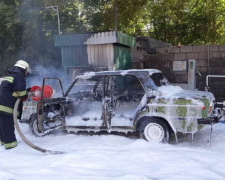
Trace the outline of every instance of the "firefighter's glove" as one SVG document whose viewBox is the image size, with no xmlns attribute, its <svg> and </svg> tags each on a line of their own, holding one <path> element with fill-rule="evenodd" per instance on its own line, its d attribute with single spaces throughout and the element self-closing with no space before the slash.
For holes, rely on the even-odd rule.
<svg viewBox="0 0 225 180">
<path fill-rule="evenodd" d="M 31 90 L 31 87 L 30 87 L 25 90 L 28 92 L 32 91 Z"/>
</svg>

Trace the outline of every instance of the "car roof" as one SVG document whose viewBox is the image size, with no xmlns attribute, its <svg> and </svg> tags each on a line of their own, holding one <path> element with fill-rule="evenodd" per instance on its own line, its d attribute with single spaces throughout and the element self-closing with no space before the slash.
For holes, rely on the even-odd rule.
<svg viewBox="0 0 225 180">
<path fill-rule="evenodd" d="M 82 75 L 76 77 L 79 78 L 83 79 L 88 78 L 90 78 L 96 76 L 113 75 L 130 75 L 141 74 L 139 73 L 144 74 L 149 73 L 147 74 L 151 75 L 155 73 L 161 73 L 161 71 L 157 69 L 131 69 L 127 70 L 121 70 L 111 71 L 107 71 L 91 72 L 87 72 Z"/>
</svg>

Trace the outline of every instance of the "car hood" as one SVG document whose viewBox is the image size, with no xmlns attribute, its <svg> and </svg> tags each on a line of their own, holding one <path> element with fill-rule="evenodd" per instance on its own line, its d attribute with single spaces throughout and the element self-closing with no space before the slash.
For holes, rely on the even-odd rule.
<svg viewBox="0 0 225 180">
<path fill-rule="evenodd" d="M 185 90 L 178 86 L 169 85 L 167 86 L 162 86 L 158 88 L 158 89 L 161 94 L 161 96 L 167 99 L 175 99 L 179 98 L 192 99 L 203 99 L 205 98 L 211 100 L 215 100 L 215 98 L 213 94 L 209 92 L 203 91 L 193 91 Z"/>
</svg>

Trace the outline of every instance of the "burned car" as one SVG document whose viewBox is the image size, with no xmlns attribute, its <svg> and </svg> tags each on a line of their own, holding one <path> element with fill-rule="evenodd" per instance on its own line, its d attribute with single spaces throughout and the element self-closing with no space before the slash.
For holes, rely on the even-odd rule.
<svg viewBox="0 0 225 180">
<path fill-rule="evenodd" d="M 44 78 L 42 86 L 46 85 L 48 80 L 54 80 L 58 82 L 61 88 L 53 98 L 45 98 L 42 91 L 41 97 L 37 104 L 37 112 L 32 114 L 29 119 L 30 127 L 33 133 L 38 136 L 42 136 L 55 129 L 63 129 L 69 131 L 88 131 L 129 132 L 138 132 L 140 136 L 148 141 L 157 142 L 168 142 L 173 132 L 176 138 L 177 132 L 188 133 L 193 134 L 199 130 L 206 124 L 210 124 L 218 121 L 218 117 L 212 115 L 215 99 L 212 93 L 200 91 L 192 91 L 184 90 L 180 87 L 171 85 L 159 70 L 155 69 L 142 69 L 138 70 L 105 71 L 99 72 L 89 72 L 75 78 L 65 93 L 63 91 L 60 79 L 54 78 Z"/>
</svg>

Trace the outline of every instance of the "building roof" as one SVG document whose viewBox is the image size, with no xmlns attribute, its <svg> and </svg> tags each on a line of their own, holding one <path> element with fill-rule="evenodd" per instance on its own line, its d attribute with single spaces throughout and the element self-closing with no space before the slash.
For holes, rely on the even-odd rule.
<svg viewBox="0 0 225 180">
<path fill-rule="evenodd" d="M 56 35 L 55 38 L 55 46 L 67 46 L 86 45 L 105 44 L 115 44 L 113 43 L 121 44 L 127 46 L 134 46 L 136 43 L 136 38 L 122 33 L 123 32 L 115 31 L 110 31 L 108 32 L 90 33 L 84 34 L 80 34 L 62 35 Z"/>
</svg>

